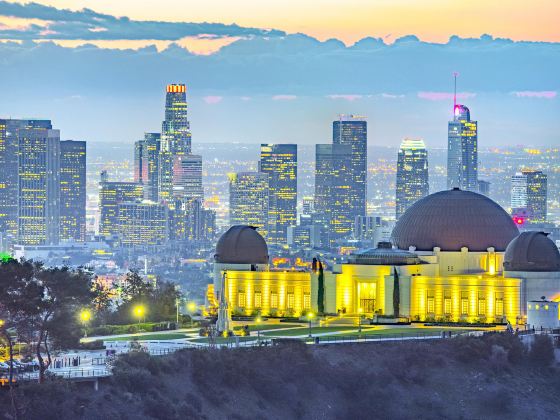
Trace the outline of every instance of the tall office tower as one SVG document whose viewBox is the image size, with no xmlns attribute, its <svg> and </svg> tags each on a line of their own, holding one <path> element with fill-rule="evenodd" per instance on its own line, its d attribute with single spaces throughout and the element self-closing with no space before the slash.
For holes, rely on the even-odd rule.
<svg viewBox="0 0 560 420">
<path fill-rule="evenodd" d="M 367 122 L 365 117 L 350 115 L 340 115 L 338 120 L 333 122 L 333 144 L 346 145 L 351 146 L 352 150 L 351 164 L 349 170 L 351 174 L 351 179 L 350 188 L 348 192 L 350 196 L 350 215 L 353 222 L 355 216 L 366 216 L 367 180 Z"/>
<path fill-rule="evenodd" d="M 448 148 L 447 171 L 447 185 L 448 189 L 456 187 L 466 190 L 478 192 L 478 151 L 477 128 L 477 121 L 470 120 L 470 111 L 466 106 L 457 104 L 455 98 L 454 103 L 454 115 L 453 120 L 448 122 Z"/>
<path fill-rule="evenodd" d="M 160 145 L 160 138 L 162 136 L 158 133 L 144 133 L 144 140 L 140 140 L 135 143 L 134 177 L 134 181 L 143 185 L 144 189 L 144 198 L 156 202 L 158 201 L 158 176 Z"/>
<path fill-rule="evenodd" d="M 60 194 L 60 134 L 59 130 L 44 128 L 25 128 L 19 130 L 18 139 L 18 176 L 19 182 L 18 217 L 18 243 L 24 245 L 58 244 L 59 240 Z"/>
<path fill-rule="evenodd" d="M 203 239 L 207 240 L 211 240 L 215 238 L 217 230 L 216 225 L 216 211 L 209 209 L 204 208 L 203 211 Z"/>
<path fill-rule="evenodd" d="M 196 199 L 203 200 L 202 169 L 202 156 L 192 154 L 175 156 L 173 168 L 173 196 L 182 200 L 185 201 Z"/>
<path fill-rule="evenodd" d="M 104 170 L 101 174 L 101 178 L 99 196 L 99 209 L 100 213 L 99 234 L 106 237 L 119 234 L 118 215 L 118 204 L 126 202 L 135 202 L 143 199 L 143 188 L 141 184 L 130 182 L 110 182 L 107 177 L 107 173 Z"/>
<path fill-rule="evenodd" d="M 261 144 L 259 171 L 268 175 L 269 191 L 269 226 L 268 239 L 269 243 L 277 245 L 285 245 L 287 242 L 287 227 L 297 225 L 297 145 L 293 144 Z"/>
<path fill-rule="evenodd" d="M 173 194 L 173 168 L 176 156 L 183 155 L 191 153 L 191 140 L 190 125 L 187 116 L 186 85 L 182 84 L 169 84 L 166 89 L 165 118 L 162 124 L 161 143 L 160 150 L 158 188 L 159 192 L 158 196 L 160 200 L 171 201 Z"/>
<path fill-rule="evenodd" d="M 428 154 L 423 139 L 415 139 L 405 138 L 402 142 L 398 154 L 396 188 L 396 220 L 413 204 L 418 200 L 429 195 L 428 160 Z"/>
<path fill-rule="evenodd" d="M 304 197 L 302 201 L 302 206 L 303 214 L 306 215 L 312 215 L 314 212 L 314 198 L 312 197 Z"/>
<path fill-rule="evenodd" d="M 18 200 L 19 194 L 18 171 L 19 162 L 18 155 L 19 134 L 21 130 L 28 128 L 35 128 L 52 129 L 52 125 L 50 120 L 26 120 L 0 119 L 0 236 L 16 241 L 18 233 Z"/>
<path fill-rule="evenodd" d="M 353 180 L 351 169 L 353 152 L 351 145 L 333 144 L 317 144 L 316 149 L 315 190 L 315 223 L 321 225 L 322 230 L 321 234 L 323 246 L 332 246 L 337 239 L 348 236 L 351 232 L 355 217 L 355 209 L 350 204 L 355 195 L 351 193 Z"/>
<path fill-rule="evenodd" d="M 269 218 L 268 213 L 269 197 L 268 174 L 257 172 L 239 172 L 241 173 L 231 174 L 229 187 L 230 207 L 230 225 L 249 225 L 259 228 L 259 233 L 266 238 L 268 237 L 268 222 Z"/>
<path fill-rule="evenodd" d="M 479 180 L 478 183 L 478 192 L 481 194 L 488 196 L 490 196 L 490 189 L 491 183 L 488 181 L 483 180 Z"/>
<path fill-rule="evenodd" d="M 354 239 L 361 240 L 372 240 L 374 236 L 375 229 L 381 225 L 381 218 L 372 216 L 358 216 L 355 218 L 354 233 Z"/>
<path fill-rule="evenodd" d="M 168 213 L 167 206 L 147 201 L 141 202 L 136 202 L 120 202 L 117 206 L 117 230 L 120 242 L 123 247 L 139 247 L 144 248 L 162 244 L 168 240 Z"/>
<path fill-rule="evenodd" d="M 60 141 L 60 239 L 63 241 L 85 241 L 86 237 L 86 141 Z"/>
<path fill-rule="evenodd" d="M 531 170 L 524 170 L 511 177 L 511 202 L 512 214 L 527 218 L 529 223 L 542 223 L 546 222 L 547 216 L 547 175 L 541 171 Z"/>
</svg>

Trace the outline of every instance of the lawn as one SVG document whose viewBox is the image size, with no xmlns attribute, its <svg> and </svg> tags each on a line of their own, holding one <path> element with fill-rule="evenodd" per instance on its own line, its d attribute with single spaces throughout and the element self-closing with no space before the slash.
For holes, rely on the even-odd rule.
<svg viewBox="0 0 560 420">
<path fill-rule="evenodd" d="M 288 330 L 276 331 L 264 332 L 260 335 L 267 336 L 280 336 L 284 337 L 291 336 L 300 336 L 309 334 L 309 327 L 298 327 L 296 328 L 292 328 Z M 356 326 L 335 326 L 331 327 L 311 327 L 311 334 L 318 334 L 334 332 L 357 331 L 358 327 Z"/>
<path fill-rule="evenodd" d="M 290 323 L 282 324 L 268 324 L 248 324 L 250 332 L 255 332 L 258 330 L 263 331 L 280 329 L 295 328 L 302 328 L 301 324 L 288 324 Z M 234 332 L 239 333 L 243 326 L 239 325 L 234 327 Z"/>
<path fill-rule="evenodd" d="M 182 339 L 186 337 L 186 335 L 181 333 L 162 333 L 158 334 L 153 334 L 133 335 L 108 338 L 103 341 L 130 341 L 134 340 L 143 341 L 152 341 L 171 340 Z"/>
<path fill-rule="evenodd" d="M 214 340 L 216 344 L 236 343 L 236 338 L 234 337 L 218 337 Z M 204 343 L 208 345 L 209 341 L 208 337 L 202 337 L 198 338 L 189 340 L 189 342 L 196 343 Z M 254 335 L 252 336 L 239 336 L 239 342 L 252 341 L 252 340 L 256 341 L 258 336 Z"/>
</svg>

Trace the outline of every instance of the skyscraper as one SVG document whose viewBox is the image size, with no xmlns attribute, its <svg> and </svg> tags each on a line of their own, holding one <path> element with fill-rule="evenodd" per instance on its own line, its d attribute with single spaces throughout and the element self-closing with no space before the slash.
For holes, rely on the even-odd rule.
<svg viewBox="0 0 560 420">
<path fill-rule="evenodd" d="M 428 154 L 423 139 L 415 139 L 405 138 L 401 144 L 398 154 L 397 169 L 396 192 L 396 217 L 397 219 L 413 204 L 421 198 L 425 197 L 429 194 L 428 161 Z"/>
<path fill-rule="evenodd" d="M 138 247 L 143 248 L 163 244 L 168 238 L 168 224 L 167 207 L 164 205 L 146 201 L 142 202 L 138 201 L 136 202 L 122 202 L 118 203 L 117 208 L 116 230 L 118 234 L 121 245 L 125 247 Z"/>
<path fill-rule="evenodd" d="M 351 233 L 355 218 L 355 207 L 350 204 L 354 196 L 351 192 L 353 180 L 351 169 L 353 152 L 351 145 L 335 144 L 316 144 L 315 192 L 315 223 L 320 224 L 322 228 L 321 237 L 324 246 L 332 246 L 337 239 L 347 236 Z"/>
<path fill-rule="evenodd" d="M 106 172 L 102 172 L 101 177 L 99 197 L 99 209 L 100 213 L 99 234 L 106 237 L 119 234 L 118 207 L 119 203 L 132 202 L 136 202 L 143 199 L 143 188 L 141 184 L 130 182 L 112 182 L 108 181 Z"/>
<path fill-rule="evenodd" d="M 18 243 L 24 245 L 59 244 L 60 192 L 60 131 L 47 128 L 27 128 L 19 129 L 18 138 L 18 183 L 19 187 L 18 210 Z"/>
<path fill-rule="evenodd" d="M 268 217 L 269 196 L 268 175 L 260 172 L 239 172 L 241 173 L 231 174 L 229 187 L 230 191 L 230 225 L 249 225 L 259 228 L 259 232 L 263 237 L 267 238 L 268 234 Z"/>
<path fill-rule="evenodd" d="M 52 129 L 52 125 L 50 120 L 28 120 L 0 119 L 0 235 L 16 240 L 18 233 L 18 203 L 19 191 L 18 174 L 19 160 L 18 156 L 19 146 L 19 137 L 20 131 L 29 128 L 35 128 Z"/>
<path fill-rule="evenodd" d="M 169 84 L 166 89 L 165 118 L 162 124 L 162 128 L 159 159 L 158 196 L 160 200 L 164 200 L 171 201 L 173 194 L 173 166 L 176 158 L 174 157 L 191 153 L 191 140 L 190 125 L 187 116 L 186 85 L 182 84 Z"/>
<path fill-rule="evenodd" d="M 63 241 L 85 241 L 86 231 L 86 141 L 60 141 L 60 239 Z"/>
<path fill-rule="evenodd" d="M 144 198 L 156 202 L 158 201 L 158 178 L 160 146 L 160 141 L 161 135 L 158 133 L 144 133 L 144 140 L 140 140 L 135 143 L 134 180 L 134 181 L 143 185 L 144 189 Z"/>
<path fill-rule="evenodd" d="M 199 155 L 194 155 L 188 154 L 175 156 L 173 168 L 173 196 L 182 200 L 185 201 L 196 199 L 202 200 L 204 196 L 202 181 L 202 157 Z"/>
<path fill-rule="evenodd" d="M 447 171 L 447 185 L 448 189 L 456 187 L 466 190 L 478 192 L 478 154 L 477 121 L 470 120 L 470 112 L 467 107 L 456 103 L 456 99 L 454 99 L 453 120 L 448 122 L 448 148 Z M 455 76 L 455 88 L 456 86 L 456 74 Z"/>
<path fill-rule="evenodd" d="M 289 226 L 295 226 L 297 223 L 297 145 L 293 144 L 261 144 L 259 168 L 260 172 L 268 174 L 269 192 L 269 236 L 268 240 L 270 244 L 285 245 L 287 242 L 287 230 Z"/>
<path fill-rule="evenodd" d="M 350 172 L 350 187 L 347 192 L 349 196 L 349 213 L 353 221 L 356 216 L 366 216 L 367 180 L 367 122 L 365 117 L 350 115 L 340 115 L 338 120 L 333 121 L 333 144 L 338 145 L 347 145 L 351 147 L 351 163 L 348 169 Z"/>
<path fill-rule="evenodd" d="M 511 202 L 512 214 L 524 217 L 527 217 L 529 223 L 544 223 L 547 219 L 547 175 L 541 171 L 525 169 L 511 177 Z"/>
</svg>

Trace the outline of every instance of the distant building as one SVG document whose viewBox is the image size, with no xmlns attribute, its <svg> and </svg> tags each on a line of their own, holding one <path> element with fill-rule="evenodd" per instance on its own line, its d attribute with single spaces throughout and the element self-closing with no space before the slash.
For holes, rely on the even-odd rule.
<svg viewBox="0 0 560 420">
<path fill-rule="evenodd" d="M 413 204 L 420 199 L 427 196 L 429 192 L 428 157 L 428 153 L 423 140 L 405 138 L 401 144 L 398 154 L 396 184 L 396 217 L 397 219 Z"/>
<path fill-rule="evenodd" d="M 145 133 L 143 140 L 139 140 L 135 144 L 134 177 L 135 182 L 143 185 L 144 189 L 144 198 L 153 201 L 158 201 L 158 183 L 159 163 L 160 145 L 161 135 L 158 133 Z"/>
<path fill-rule="evenodd" d="M 287 232 L 287 244 L 292 249 L 312 249 L 320 246 L 321 226 L 314 224 L 307 225 L 289 226 Z"/>
<path fill-rule="evenodd" d="M 457 104 L 454 107 L 454 115 L 453 120 L 448 122 L 448 148 L 447 171 L 447 185 L 448 189 L 456 187 L 465 190 L 478 192 L 478 152 L 477 121 L 472 121 L 470 117 L 470 111 L 466 106 Z"/>
<path fill-rule="evenodd" d="M 351 162 L 348 170 L 350 174 L 350 187 L 347 192 L 349 199 L 349 215 L 352 221 L 355 216 L 366 216 L 367 179 L 367 122 L 365 117 L 350 115 L 340 115 L 338 120 L 333 121 L 333 145 L 347 145 L 351 147 Z"/>
<path fill-rule="evenodd" d="M 162 244 L 166 242 L 168 238 L 168 230 L 167 209 L 166 205 L 145 201 L 141 202 L 120 202 L 117 206 L 117 230 L 121 246 L 126 247 L 137 247 L 144 248 Z"/>
<path fill-rule="evenodd" d="M 304 197 L 302 201 L 302 206 L 303 214 L 306 215 L 312 215 L 314 212 L 314 198 L 312 197 Z"/>
<path fill-rule="evenodd" d="M 182 200 L 185 201 L 196 199 L 203 200 L 204 195 L 202 181 L 202 157 L 199 155 L 192 155 L 179 155 L 174 157 L 173 174 L 173 196 Z"/>
<path fill-rule="evenodd" d="M 482 194 L 489 197 L 490 195 L 490 189 L 491 183 L 487 181 L 483 180 L 478 180 L 478 192 Z"/>
<path fill-rule="evenodd" d="M 381 226 L 381 218 L 372 216 L 356 216 L 354 226 L 354 239 L 361 240 L 369 240 L 373 239 L 374 233 L 376 227 Z"/>
<path fill-rule="evenodd" d="M 48 128 L 27 127 L 19 130 L 18 137 L 18 172 L 19 188 L 18 211 L 18 243 L 24 245 L 45 245 L 58 244 L 60 236 L 59 228 L 60 218 L 60 131 Z"/>
<path fill-rule="evenodd" d="M 295 226 L 297 223 L 297 145 L 293 144 L 261 144 L 260 154 L 259 171 L 268 175 L 269 193 L 269 206 L 268 210 L 269 224 L 268 239 L 270 244 L 282 245 L 287 243 L 287 230 L 289 226 Z"/>
<path fill-rule="evenodd" d="M 143 197 L 143 188 L 141 184 L 130 182 L 112 182 L 108 181 L 106 172 L 102 172 L 101 177 L 99 197 L 99 207 L 100 215 L 99 234 L 106 237 L 110 237 L 119 234 L 118 213 L 118 204 L 123 203 L 142 201 Z"/>
<path fill-rule="evenodd" d="M 33 128 L 52 129 L 52 125 L 50 120 L 30 120 L 0 119 L 0 236 L 10 239 L 15 242 L 18 234 L 18 211 L 19 187 L 18 175 L 19 169 L 19 139 L 20 131 Z"/>
<path fill-rule="evenodd" d="M 259 228 L 259 233 L 264 237 L 268 237 L 269 203 L 269 196 L 268 175 L 260 172 L 242 172 L 230 175 L 229 193 L 230 199 L 230 225 L 249 225 Z"/>
<path fill-rule="evenodd" d="M 528 222 L 532 224 L 545 223 L 547 219 L 547 175 L 541 171 L 533 170 L 524 170 L 512 176 L 511 181 L 511 204 L 512 214 L 521 217 L 526 217 Z"/>
<path fill-rule="evenodd" d="M 81 242 L 85 241 L 86 229 L 86 141 L 60 141 L 60 241 L 74 241 Z"/>
</svg>

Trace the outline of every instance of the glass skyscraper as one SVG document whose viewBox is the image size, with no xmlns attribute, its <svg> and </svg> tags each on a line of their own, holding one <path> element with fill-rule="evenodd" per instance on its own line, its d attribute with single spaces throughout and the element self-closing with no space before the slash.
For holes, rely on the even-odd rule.
<svg viewBox="0 0 560 420">
<path fill-rule="evenodd" d="M 315 188 L 315 213 L 314 222 L 322 226 L 321 239 L 323 246 L 332 246 L 337 239 L 345 237 L 351 234 L 355 218 L 355 207 L 351 203 L 354 196 L 351 192 L 353 184 L 353 173 L 350 168 L 352 164 L 353 150 L 351 145 L 341 144 L 317 144 L 316 149 Z"/>
<path fill-rule="evenodd" d="M 477 128 L 477 121 L 470 120 L 470 111 L 466 106 L 457 104 L 454 107 L 454 115 L 453 120 L 448 122 L 448 148 L 447 171 L 447 185 L 448 189 L 456 187 L 466 190 L 478 192 L 478 151 Z"/>
<path fill-rule="evenodd" d="M 333 144 L 338 145 L 347 145 L 351 147 L 351 163 L 348 169 L 350 173 L 350 187 L 347 192 L 349 196 L 349 213 L 353 222 L 355 216 L 366 216 L 367 182 L 367 122 L 365 117 L 350 115 L 340 115 L 338 120 L 333 121 Z"/>
<path fill-rule="evenodd" d="M 60 237 L 61 241 L 85 241 L 86 235 L 86 141 L 60 141 Z"/>
<path fill-rule="evenodd" d="M 397 219 L 414 203 L 421 198 L 426 197 L 429 193 L 428 162 L 428 154 L 423 139 L 413 139 L 405 138 L 401 144 L 398 154 L 396 188 L 396 217 Z"/>
<path fill-rule="evenodd" d="M 268 212 L 269 218 L 268 243 L 279 245 L 287 245 L 288 227 L 297 225 L 297 145 L 293 144 L 261 144 L 259 168 L 260 172 L 268 174 L 269 194 L 269 205 Z"/>
<path fill-rule="evenodd" d="M 173 193 L 174 197 L 186 201 L 197 199 L 202 200 L 204 196 L 202 181 L 202 156 L 193 154 L 175 156 L 173 168 Z"/>
<path fill-rule="evenodd" d="M 144 189 L 144 198 L 156 202 L 158 201 L 158 179 L 159 165 L 160 143 L 161 134 L 157 133 L 145 133 L 143 140 L 139 140 L 135 144 L 134 177 L 134 181 L 143 185 Z"/>
<path fill-rule="evenodd" d="M 541 171 L 525 169 L 511 177 L 511 204 L 512 214 L 519 216 L 526 217 L 528 222 L 533 224 L 546 222 L 547 218 L 547 175 Z"/>
<path fill-rule="evenodd" d="M 247 225 L 259 228 L 259 232 L 264 238 L 268 239 L 268 230 L 269 192 L 268 175 L 260 172 L 242 172 L 230 175 L 229 193 L 230 201 L 229 205 L 230 217 L 230 225 Z"/>
</svg>

